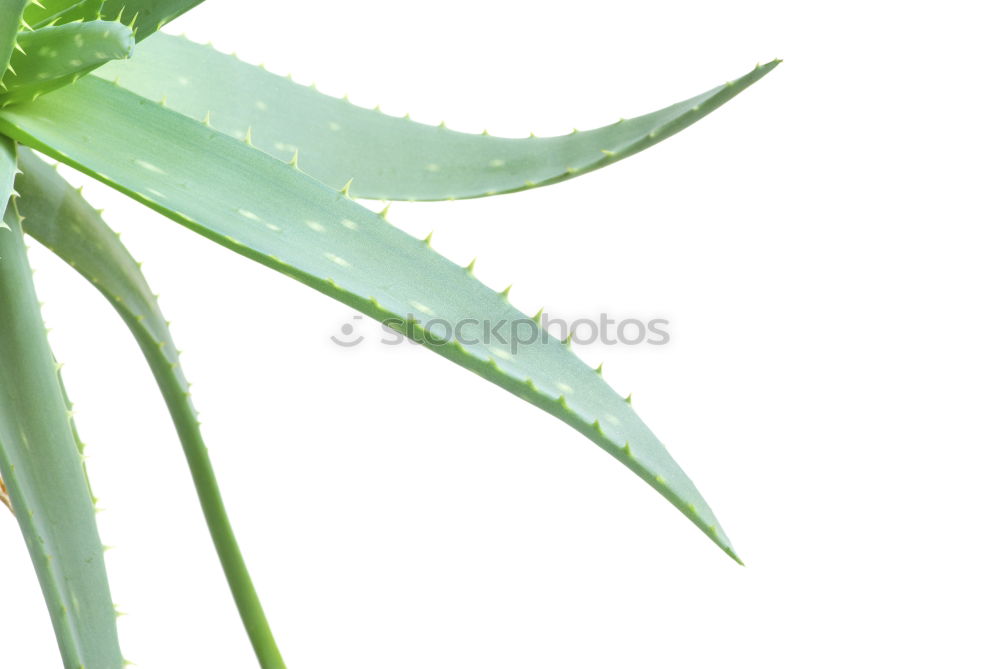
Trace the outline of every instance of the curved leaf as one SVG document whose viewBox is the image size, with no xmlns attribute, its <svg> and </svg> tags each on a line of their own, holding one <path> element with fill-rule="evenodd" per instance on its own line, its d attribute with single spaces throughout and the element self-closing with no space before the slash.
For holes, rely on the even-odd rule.
<svg viewBox="0 0 1000 669">
<path fill-rule="evenodd" d="M 87 21 L 47 27 L 31 32 L 22 33 L 19 37 L 20 50 L 13 55 L 10 70 L 5 72 L 1 82 L 4 92 L 0 97 L 0 105 L 5 106 L 34 99 L 47 92 L 71 83 L 90 70 L 111 60 L 129 58 L 134 44 L 132 31 L 120 23 L 109 21 Z"/>
<path fill-rule="evenodd" d="M 100 79 L 89 77 L 30 104 L 0 112 L 0 129 L 20 141 L 98 179 L 189 228 L 237 252 L 296 279 L 426 343 L 429 348 L 563 420 L 610 453 L 672 502 L 717 544 L 735 558 L 730 543 L 696 488 L 634 411 L 600 376 L 508 302 L 505 295 L 491 290 L 471 277 L 471 268 L 461 268 L 341 194 L 266 154 Z M 491 336 L 462 341 L 453 331 L 463 321 L 480 332 L 488 328 Z M 431 318 L 452 327 L 451 337 L 429 332 Z"/>
<path fill-rule="evenodd" d="M 61 178 L 54 169 L 27 151 L 22 151 L 18 162 L 22 172 L 15 182 L 21 197 L 24 230 L 58 255 L 95 286 L 110 302 L 134 335 L 155 377 L 168 407 L 186 456 L 209 530 L 248 634 L 263 667 L 284 667 L 283 662 L 229 522 L 200 429 L 200 425 L 168 326 L 138 265 L 116 235 L 79 193 Z"/>
<path fill-rule="evenodd" d="M 41 316 L 23 243 L 21 225 L 13 205 L 5 213 L 6 226 L 0 230 L 0 424 L 0 470 L 42 588 L 65 666 L 118 668 L 123 663 L 118 644 L 115 613 L 110 597 L 102 546 L 98 536 L 92 500 Z M 12 146 L 4 139 L 2 162 L 6 168 L 13 165 Z"/>
<path fill-rule="evenodd" d="M 486 196 L 552 184 L 604 167 L 653 145 L 692 125 L 757 81 L 777 65 L 776 61 L 760 67 L 732 82 L 659 111 L 598 129 L 549 138 L 513 139 L 462 133 L 357 107 L 344 100 L 332 98 L 207 47 L 173 35 L 157 34 L 148 40 L 128 63 L 109 63 L 94 74 L 198 121 L 210 118 L 211 126 L 236 138 L 243 138 L 251 128 L 254 145 L 281 160 L 295 160 L 303 172 L 337 189 L 351 180 L 351 193 L 360 197 L 390 200 L 437 200 Z"/>
</svg>

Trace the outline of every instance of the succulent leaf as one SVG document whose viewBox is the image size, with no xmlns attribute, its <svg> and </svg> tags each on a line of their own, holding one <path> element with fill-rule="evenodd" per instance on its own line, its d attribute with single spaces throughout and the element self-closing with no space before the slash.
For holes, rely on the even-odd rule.
<svg viewBox="0 0 1000 669">
<path fill-rule="evenodd" d="M 47 0 L 43 2 L 32 2 L 28 4 L 23 13 L 24 24 L 32 29 L 37 29 L 56 22 L 59 16 L 65 13 L 73 11 L 77 7 L 84 4 L 90 4 L 91 0 Z"/>
<path fill-rule="evenodd" d="M 44 0 L 43 3 L 31 3 L 24 12 L 25 23 L 35 29 L 49 25 L 79 20 L 93 20 L 97 19 L 118 20 L 135 28 L 138 40 L 144 39 L 164 25 L 202 2 L 204 0 Z"/>
<path fill-rule="evenodd" d="M 16 148 L 12 141 L 6 137 L 0 137 L 0 202 L 2 202 L 6 212 L 9 205 L 15 192 L 14 189 L 15 177 L 17 173 Z M 0 229 L 5 229 L 1 224 Z"/>
<path fill-rule="evenodd" d="M 207 523 L 232 592 L 255 650 L 264 667 L 284 666 L 229 522 L 199 425 L 188 383 L 180 365 L 179 354 L 156 300 L 139 267 L 119 238 L 75 189 L 63 180 L 53 168 L 27 151 L 20 151 L 18 163 L 22 172 L 16 181 L 24 230 L 58 255 L 95 286 L 117 311 L 136 339 L 156 379 L 169 410 L 186 455 Z"/>
<path fill-rule="evenodd" d="M 134 46 L 133 33 L 128 27 L 114 21 L 87 21 L 47 27 L 31 32 L 21 33 L 18 38 L 20 50 L 13 54 L 10 68 L 0 81 L 3 92 L 0 96 L 0 105 L 5 106 L 34 99 L 45 93 L 71 83 L 90 70 L 111 60 L 129 58 Z"/>
<path fill-rule="evenodd" d="M 112 20 L 119 20 L 134 28 L 136 35 L 136 41 L 142 41 L 157 31 L 164 25 L 200 4 L 204 0 L 106 0 L 103 4 L 101 11 L 101 18 Z"/>
<path fill-rule="evenodd" d="M 24 246 L 20 221 L 13 203 L 8 206 L 0 233 L 0 466 L 0 470 L 43 592 L 65 667 L 121 667 L 123 663 L 118 643 L 116 621 L 105 570 L 104 551 L 98 535 L 92 499 L 39 309 Z M 5 138 L 0 149 L 4 185 L 14 166 L 13 145 Z"/>
<path fill-rule="evenodd" d="M 29 0 L 0 0 L 0 76 L 8 70 L 11 57 L 16 48 L 18 33 L 22 26 L 22 14 L 28 4 Z M 2 203 L 6 205 L 6 199 Z"/>
<path fill-rule="evenodd" d="M 0 130 L 33 148 L 85 172 L 213 241 L 289 276 L 421 341 L 430 349 L 559 418 L 595 442 L 657 490 L 735 560 L 730 543 L 696 488 L 626 401 L 592 369 L 494 290 L 478 282 L 470 272 L 435 253 L 428 245 L 395 228 L 380 216 L 300 171 L 239 141 L 100 79 L 89 77 L 31 103 L 0 112 Z M 488 325 L 491 333 L 460 341 L 453 330 L 462 319 L 471 319 L 476 330 Z M 450 337 L 432 329 L 428 316 L 452 328 Z"/>
<path fill-rule="evenodd" d="M 759 67 L 739 79 L 659 111 L 594 130 L 575 132 L 561 137 L 514 139 L 456 132 L 445 127 L 425 125 L 353 105 L 342 99 L 333 98 L 184 38 L 159 33 L 148 40 L 128 63 L 108 63 L 95 74 L 196 120 L 210 119 L 212 128 L 241 139 L 251 127 L 254 146 L 284 161 L 294 160 L 302 171 L 330 186 L 339 187 L 351 179 L 354 196 L 386 200 L 436 200 L 479 197 L 553 184 L 603 167 L 658 143 L 701 119 L 764 76 L 777 65 L 777 61 Z"/>
<path fill-rule="evenodd" d="M 38 29 L 50 25 L 82 20 L 87 21 L 99 19 L 103 0 L 45 0 L 44 4 L 37 2 L 32 2 L 26 9 L 24 13 L 25 23 L 33 29 Z"/>
</svg>

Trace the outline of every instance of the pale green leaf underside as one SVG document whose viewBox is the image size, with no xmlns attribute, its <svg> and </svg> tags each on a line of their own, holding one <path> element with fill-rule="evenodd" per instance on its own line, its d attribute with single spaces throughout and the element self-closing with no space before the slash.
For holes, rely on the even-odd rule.
<svg viewBox="0 0 1000 669">
<path fill-rule="evenodd" d="M 135 337 L 154 375 L 169 410 L 186 455 L 207 523 L 232 592 L 256 652 L 264 667 L 279 667 L 283 664 L 228 520 L 191 398 L 189 386 L 179 362 L 179 354 L 157 302 L 138 265 L 116 235 L 79 193 L 63 180 L 54 169 L 27 151 L 22 151 L 18 160 L 22 173 L 17 180 L 24 230 L 59 256 L 93 284 L 111 303 Z"/>
<path fill-rule="evenodd" d="M 144 43 L 128 63 L 110 63 L 94 73 L 198 121 L 209 118 L 212 127 L 241 140 L 251 127 L 254 146 L 286 162 L 297 154 L 298 165 L 304 172 L 330 186 L 340 188 L 350 179 L 353 196 L 390 200 L 437 200 L 486 196 L 555 183 L 605 166 L 651 146 L 695 123 L 761 78 L 778 63 L 771 62 L 734 81 L 660 111 L 595 130 L 577 132 L 559 137 L 516 139 L 462 133 L 364 109 L 309 88 L 180 37 L 157 33 Z"/>
<path fill-rule="evenodd" d="M 117 638 L 116 617 L 110 597 L 102 547 L 97 531 L 92 500 L 60 383 L 40 314 L 23 243 L 21 227 L 13 206 L 5 214 L 6 227 L 0 230 L 0 468 L 44 595 L 65 667 L 116 668 L 123 666 Z M 10 164 L 11 143 L 4 139 L 4 169 Z"/>
<path fill-rule="evenodd" d="M 538 326 L 499 295 L 429 248 L 329 187 L 240 142 L 102 80 L 88 77 L 30 104 L 0 112 L 0 130 L 30 146 L 95 177 L 195 231 L 235 251 L 282 272 L 383 322 L 412 314 L 411 331 L 420 335 L 420 324 L 434 317 L 453 324 L 465 319 L 496 326 L 500 336 L 510 343 L 513 327 L 536 337 L 515 351 L 500 342 L 434 345 L 429 348 L 560 418 L 616 457 L 672 502 L 726 552 L 734 553 L 711 511 L 695 487 L 633 410 L 601 377 L 556 340 L 540 338 Z"/>
<path fill-rule="evenodd" d="M 3 106 L 30 100 L 44 93 L 66 85 L 95 67 L 112 60 L 128 58 L 134 45 L 133 31 L 121 24 L 111 21 L 87 21 L 47 27 L 19 35 L 20 51 L 15 52 L 11 60 L 11 69 L 3 74 L 0 102 Z"/>
</svg>

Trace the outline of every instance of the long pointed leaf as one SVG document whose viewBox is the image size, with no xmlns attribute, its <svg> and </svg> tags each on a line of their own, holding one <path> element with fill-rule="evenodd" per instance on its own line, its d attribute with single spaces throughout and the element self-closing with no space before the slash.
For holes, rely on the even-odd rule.
<svg viewBox="0 0 1000 669">
<path fill-rule="evenodd" d="M 135 337 L 156 379 L 169 410 L 185 453 L 208 526 L 245 626 L 262 666 L 268 668 L 284 666 L 229 522 L 203 439 L 187 382 L 179 362 L 179 355 L 157 302 L 139 267 L 120 240 L 82 196 L 59 176 L 54 169 L 26 151 L 22 151 L 18 161 L 22 172 L 15 183 L 21 198 L 24 230 L 58 255 L 95 286 L 118 312 Z"/>
<path fill-rule="evenodd" d="M 735 558 L 728 540 L 696 488 L 626 401 L 564 345 L 544 335 L 539 325 L 511 306 L 504 296 L 476 281 L 471 274 L 341 194 L 266 154 L 100 79 L 88 77 L 32 103 L 0 112 L 0 130 L 37 150 L 86 172 L 202 235 L 335 298 L 384 323 L 396 325 L 437 352 L 563 420 L 610 453 L 671 501 L 718 545 Z M 461 321 L 491 333 L 463 343 L 453 335 Z M 449 325 L 452 336 L 434 338 L 430 318 Z"/>
<path fill-rule="evenodd" d="M 357 107 L 344 100 L 332 98 L 207 47 L 173 35 L 157 34 L 145 42 L 128 63 L 109 63 L 94 74 L 199 121 L 210 117 L 212 127 L 240 139 L 251 129 L 255 146 L 284 161 L 295 159 L 302 170 L 327 185 L 339 188 L 352 179 L 351 191 L 355 196 L 391 200 L 437 200 L 486 196 L 552 184 L 604 167 L 656 144 L 700 120 L 764 76 L 778 64 L 776 60 L 729 83 L 656 112 L 598 129 L 549 138 L 513 139 L 461 133 Z"/>
<path fill-rule="evenodd" d="M 21 225 L 13 205 L 5 213 L 6 228 L 0 230 L 0 470 L 42 587 L 65 667 L 122 667 L 122 659 L 118 644 L 115 613 L 110 597 L 102 546 L 98 536 L 92 500 L 38 306 L 22 238 Z M 13 165 L 10 142 L 3 140 L 4 168 Z"/>
<path fill-rule="evenodd" d="M 14 144 L 8 138 L 1 138 L 0 143 L 0 202 L 3 206 L 5 213 L 14 191 L 15 176 L 17 172 L 16 151 Z M 5 485 L 0 474 L 0 502 L 12 510 Z M 11 229 L 0 217 L 0 233 Z"/>
</svg>

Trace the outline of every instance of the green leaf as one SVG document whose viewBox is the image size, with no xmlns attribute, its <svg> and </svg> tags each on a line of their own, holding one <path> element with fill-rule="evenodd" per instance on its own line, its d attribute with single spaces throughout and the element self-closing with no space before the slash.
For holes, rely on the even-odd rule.
<svg viewBox="0 0 1000 669">
<path fill-rule="evenodd" d="M 27 151 L 22 151 L 18 159 L 22 173 L 17 179 L 24 230 L 58 255 L 88 280 L 107 298 L 134 335 L 156 379 L 169 410 L 186 455 L 205 518 L 236 603 L 256 653 L 264 667 L 284 666 L 231 527 L 200 430 L 200 424 L 191 399 L 190 389 L 179 362 L 179 356 L 155 297 L 137 264 L 117 236 L 78 192 L 62 179 L 54 169 Z"/>
<path fill-rule="evenodd" d="M 31 3 L 24 12 L 25 23 L 35 29 L 50 25 L 80 20 L 88 21 L 100 19 L 100 7 L 104 4 L 103 0 L 45 0 L 44 5 L 39 3 Z"/>
<path fill-rule="evenodd" d="M 6 227 L 0 230 L 0 424 L 0 473 L 8 487 L 10 498 L 43 591 L 65 667 L 118 668 L 123 663 L 118 644 L 115 613 L 110 597 L 102 546 L 98 536 L 92 500 L 39 309 L 22 238 L 21 225 L 14 206 L 9 206 L 5 215 Z M 2 163 L 5 171 L 13 165 L 12 144 L 4 139 Z"/>
<path fill-rule="evenodd" d="M 119 20 L 133 27 L 136 33 L 136 41 L 144 40 L 166 24 L 203 2 L 203 0 L 106 0 L 101 10 L 101 18 L 113 20 Z"/>
<path fill-rule="evenodd" d="M 204 0 L 44 0 L 43 5 L 31 4 L 24 13 L 26 23 L 35 29 L 55 23 L 66 23 L 76 20 L 92 20 L 100 18 L 122 22 L 135 27 L 138 41 L 144 39 L 164 25 L 202 2 Z"/>
<path fill-rule="evenodd" d="M 43 3 L 39 2 L 32 2 L 28 4 L 23 13 L 24 23 L 32 29 L 37 29 L 56 22 L 61 15 L 72 12 L 80 6 L 93 4 L 94 0 L 47 0 Z M 96 15 L 89 18 L 98 18 Z"/>
<path fill-rule="evenodd" d="M 7 71 L 11 57 L 16 47 L 18 32 L 21 27 L 22 14 L 28 4 L 29 0 L 0 0 L 0 76 Z"/>
<path fill-rule="evenodd" d="M 31 32 L 22 33 L 19 37 L 20 50 L 13 55 L 10 70 L 5 73 L 0 84 L 5 92 L 0 97 L 0 105 L 5 106 L 34 99 L 43 94 L 71 83 L 90 70 L 111 60 L 129 58 L 134 45 L 133 31 L 121 24 L 111 21 L 87 21 L 47 27 Z"/>
<path fill-rule="evenodd" d="M 300 281 L 426 343 L 429 348 L 563 420 L 610 453 L 672 502 L 716 543 L 735 558 L 729 542 L 700 493 L 626 401 L 563 344 L 545 335 L 537 324 L 509 304 L 505 296 L 476 281 L 468 268 L 461 268 L 340 193 L 253 148 L 100 79 L 89 77 L 30 104 L 0 112 L 0 129 L 17 140 L 81 170 L 222 245 Z M 475 329 L 490 327 L 492 344 L 482 336 L 464 343 L 431 331 L 430 318 L 454 327 L 465 319 Z"/>
<path fill-rule="evenodd" d="M 709 114 L 768 73 L 779 61 L 758 67 L 739 79 L 657 112 L 598 129 L 549 138 L 512 139 L 456 132 L 443 127 L 429 126 L 352 105 L 345 100 L 332 98 L 202 45 L 160 33 L 147 40 L 128 63 L 110 63 L 95 74 L 200 122 L 209 117 L 212 127 L 236 138 L 243 138 L 251 128 L 255 146 L 283 161 L 295 160 L 304 172 L 330 186 L 339 188 L 352 179 L 351 193 L 360 197 L 391 200 L 436 200 L 487 196 L 556 183 L 611 164 L 666 139 Z"/>
<path fill-rule="evenodd" d="M 14 145 L 7 137 L 0 137 L 0 203 L 3 203 L 5 211 L 14 192 L 14 186 L 15 176 L 17 172 L 16 155 L 16 150 Z M 3 224 L 0 224 L 1 229 Z"/>
</svg>

